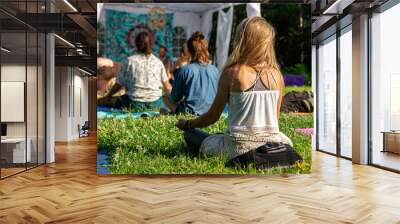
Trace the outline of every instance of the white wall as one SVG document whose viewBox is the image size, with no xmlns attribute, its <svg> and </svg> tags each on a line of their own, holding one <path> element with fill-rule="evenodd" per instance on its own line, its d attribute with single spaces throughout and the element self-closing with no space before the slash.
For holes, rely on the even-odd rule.
<svg viewBox="0 0 400 224">
<path fill-rule="evenodd" d="M 79 138 L 78 125 L 82 126 L 85 122 L 86 121 L 88 121 L 88 78 L 80 75 L 83 74 L 79 72 L 77 75 L 77 70 L 75 70 L 73 86 L 74 86 L 74 91 L 72 92 L 73 96 L 70 97 L 75 101 L 70 104 L 74 105 L 72 109 L 71 130 L 71 134 L 72 138 Z"/>
<path fill-rule="evenodd" d="M 3 64 L 1 67 L 2 71 L 1 73 L 2 77 L 2 81 L 18 81 L 25 82 L 25 77 L 26 73 L 25 68 L 26 70 L 25 63 L 24 65 L 14 64 Z"/>
<path fill-rule="evenodd" d="M 14 81 L 25 82 L 25 76 L 26 72 L 25 70 L 26 68 L 24 63 L 24 65 L 14 64 L 6 64 L 1 66 L 1 81 Z M 7 136 L 10 137 L 25 137 L 25 123 L 23 122 L 10 122 L 12 123 L 7 123 Z M 7 110 L 7 108 L 1 108 L 1 110 Z"/>
<path fill-rule="evenodd" d="M 26 68 L 24 63 L 24 65 L 14 64 L 5 64 L 1 66 L 1 73 L 2 75 L 1 80 L 7 82 L 5 81 L 10 81 L 25 82 Z M 7 133 L 8 137 L 25 137 L 25 122 L 12 122 L 7 124 Z M 31 98 L 36 95 L 36 89 L 34 93 L 27 93 L 27 96 Z M 35 69 L 37 69 L 32 66 L 27 66 L 28 72 L 28 74 L 31 70 Z M 32 120 L 29 114 L 28 115 L 28 120 Z M 1 110 L 7 110 L 7 108 L 1 108 Z M 28 100 L 29 103 L 33 100 Z"/>
<path fill-rule="evenodd" d="M 69 68 L 67 67 L 56 67 L 55 70 L 55 110 L 55 141 L 68 141 L 68 133 L 70 132 L 69 127 L 68 121 L 69 115 L 69 86 L 70 85 Z"/>
<path fill-rule="evenodd" d="M 79 138 L 78 125 L 83 125 L 85 121 L 88 121 L 88 78 L 83 76 L 81 72 L 75 68 L 67 67 L 56 67 L 56 75 L 55 108 L 56 129 L 55 138 L 56 141 L 68 141 Z"/>
</svg>

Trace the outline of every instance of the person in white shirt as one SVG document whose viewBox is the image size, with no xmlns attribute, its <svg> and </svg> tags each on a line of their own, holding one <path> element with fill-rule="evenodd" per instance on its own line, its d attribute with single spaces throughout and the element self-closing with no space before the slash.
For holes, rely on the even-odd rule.
<svg viewBox="0 0 400 224">
<path fill-rule="evenodd" d="M 122 65 L 122 67 L 117 75 L 116 82 L 109 92 L 97 102 L 99 106 L 106 106 L 116 108 L 127 108 L 133 110 L 151 110 L 158 109 L 163 107 L 163 102 L 162 97 L 163 91 L 168 92 L 172 89 L 171 88 L 163 62 L 152 53 L 152 48 L 154 41 L 152 35 L 147 32 L 140 32 L 135 38 L 135 44 L 137 53 L 127 59 Z M 113 95 L 121 90 L 123 88 L 125 88 L 125 95 L 114 97 Z"/>
</svg>

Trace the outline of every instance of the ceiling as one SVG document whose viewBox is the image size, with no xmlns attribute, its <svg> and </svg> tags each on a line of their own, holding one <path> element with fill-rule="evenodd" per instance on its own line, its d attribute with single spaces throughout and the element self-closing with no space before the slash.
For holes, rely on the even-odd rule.
<svg viewBox="0 0 400 224">
<path fill-rule="evenodd" d="M 326 3 L 326 0 L 311 0 L 313 17 L 312 30 L 313 43 L 315 44 L 328 37 L 336 33 L 336 29 L 341 29 L 352 23 L 352 18 L 356 17 L 363 13 L 372 12 L 376 9 L 388 2 L 388 0 L 328 0 Z"/>
<path fill-rule="evenodd" d="M 2 47 L 3 47 L 11 51 L 7 52 L 2 51 L 2 62 L 8 63 L 23 64 L 26 62 L 36 64 L 37 62 L 37 57 L 41 58 L 44 54 L 44 42 L 43 35 L 39 35 L 36 33 L 29 33 L 25 36 L 20 33 L 2 33 L 1 38 Z"/>
<path fill-rule="evenodd" d="M 0 22 L 3 35 L 3 46 L 13 50 L 7 54 L 10 58 L 17 58 L 17 56 L 25 56 L 25 35 L 20 33 L 25 33 L 27 28 L 30 28 L 28 32 L 32 31 L 41 33 L 46 32 L 56 33 L 60 38 L 55 38 L 55 43 L 56 65 L 61 64 L 66 64 L 74 66 L 80 66 L 80 60 L 86 69 L 95 71 L 96 65 L 96 50 L 97 46 L 96 41 L 97 33 L 96 29 L 97 23 L 96 16 L 97 0 L 47 0 L 47 6 L 45 0 L 0 0 Z M 29 43 L 27 49 L 29 55 L 35 55 L 36 47 Z M 73 46 L 65 42 L 73 43 Z"/>
</svg>

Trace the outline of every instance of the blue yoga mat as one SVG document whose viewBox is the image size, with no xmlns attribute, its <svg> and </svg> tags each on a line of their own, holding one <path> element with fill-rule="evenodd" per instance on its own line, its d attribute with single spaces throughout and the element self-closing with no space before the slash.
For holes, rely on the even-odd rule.
<svg viewBox="0 0 400 224">
<path fill-rule="evenodd" d="M 117 109 L 110 107 L 101 106 L 97 106 L 97 111 L 113 112 L 121 112 L 122 114 L 123 110 L 119 109 Z"/>
<path fill-rule="evenodd" d="M 108 154 L 107 150 L 103 149 L 98 149 L 97 156 L 97 173 L 100 174 L 110 174 L 109 165 Z"/>
<path fill-rule="evenodd" d="M 113 118 L 122 119 L 130 116 L 135 118 L 146 117 L 151 117 L 158 116 L 161 114 L 158 112 L 154 111 L 134 112 L 125 112 L 122 110 L 108 107 L 104 107 L 98 106 L 97 109 L 97 117 L 98 119 L 105 118 Z M 225 107 L 223 112 L 221 116 L 226 117 L 228 114 L 228 107 Z"/>
<path fill-rule="evenodd" d="M 135 118 L 144 117 L 149 117 L 158 116 L 159 114 L 159 112 L 152 111 L 138 112 L 125 112 L 119 109 L 117 109 L 106 107 L 102 107 L 98 106 L 97 109 L 97 117 L 98 119 L 105 118 L 113 118 L 122 119 L 130 116 Z"/>
</svg>

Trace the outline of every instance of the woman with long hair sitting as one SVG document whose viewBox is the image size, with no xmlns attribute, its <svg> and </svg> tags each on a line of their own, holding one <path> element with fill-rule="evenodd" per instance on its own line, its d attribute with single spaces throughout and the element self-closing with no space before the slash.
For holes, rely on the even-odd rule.
<svg viewBox="0 0 400 224">
<path fill-rule="evenodd" d="M 173 84 L 171 93 L 165 94 L 163 98 L 165 103 L 171 112 L 176 114 L 183 113 L 187 113 L 197 115 L 201 115 L 208 111 L 215 97 L 217 89 L 218 71 L 216 67 L 210 63 L 207 39 L 206 41 L 202 32 L 194 32 L 187 42 L 187 47 L 191 60 L 187 65 L 182 65 L 185 61 L 182 61 L 180 67 L 175 71 Z"/>
<path fill-rule="evenodd" d="M 184 131 L 184 137 L 189 149 L 190 154 L 197 156 L 201 153 L 208 154 L 225 154 L 232 161 L 242 163 L 251 161 L 256 163 L 257 167 L 263 167 L 268 166 L 268 158 L 263 157 L 270 151 L 279 152 L 292 152 L 284 154 L 290 156 L 288 163 L 292 164 L 297 160 L 301 159 L 291 147 L 292 143 L 290 139 L 279 131 L 278 121 L 284 88 L 284 81 L 275 57 L 274 44 L 275 33 L 273 28 L 263 17 L 249 17 L 239 24 L 233 45 L 234 49 L 227 62 L 220 77 L 216 97 L 210 109 L 203 115 L 191 120 L 179 119 L 176 126 Z M 218 121 L 227 103 L 228 105 L 228 130 L 223 134 L 209 134 L 198 129 L 208 126 Z"/>
</svg>

